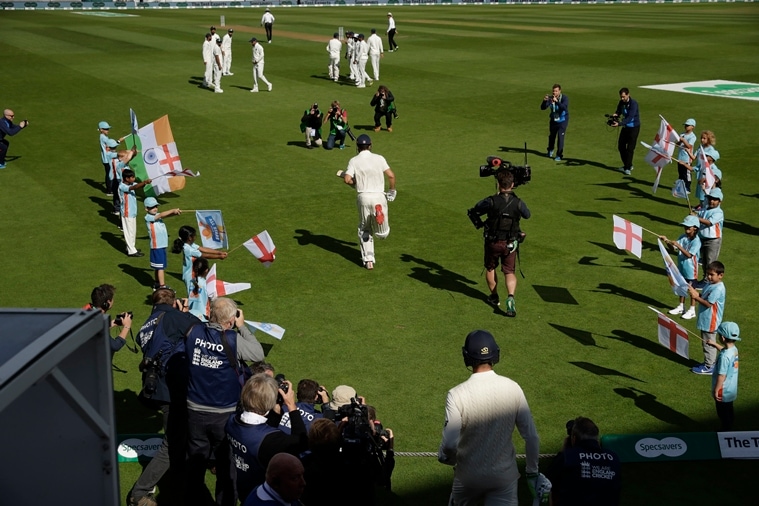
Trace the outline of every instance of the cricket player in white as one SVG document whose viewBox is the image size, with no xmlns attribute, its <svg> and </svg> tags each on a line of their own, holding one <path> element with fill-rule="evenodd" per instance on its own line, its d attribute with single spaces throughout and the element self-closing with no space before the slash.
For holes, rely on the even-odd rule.
<svg viewBox="0 0 759 506">
<path fill-rule="evenodd" d="M 376 29 L 372 28 L 371 30 L 371 34 L 367 41 L 369 58 L 370 58 L 373 71 L 374 80 L 378 82 L 380 73 L 380 60 L 384 55 L 383 44 L 382 40 L 376 32 Z"/>
<path fill-rule="evenodd" d="M 335 32 L 332 39 L 327 43 L 326 50 L 329 55 L 329 63 L 328 70 L 330 79 L 336 82 L 339 80 L 339 65 L 342 48 L 342 44 L 339 38 L 339 33 Z"/>
<path fill-rule="evenodd" d="M 215 44 L 210 33 L 207 33 L 202 47 L 202 56 L 205 68 L 203 87 L 209 87 L 212 82 L 212 74 L 214 61 L 213 56 L 213 49 Z"/>
<path fill-rule="evenodd" d="M 222 40 L 218 39 L 214 45 L 213 50 L 213 70 L 215 93 L 223 93 L 223 90 L 221 89 L 220 82 L 222 74 L 223 61 L 222 48 L 221 50 Z"/>
<path fill-rule="evenodd" d="M 227 34 L 223 37 L 222 42 L 221 48 L 223 53 L 223 75 L 231 76 L 235 74 L 230 72 L 231 68 L 232 56 L 232 38 L 234 31 L 233 29 L 229 29 Z"/>
<path fill-rule="evenodd" d="M 355 188 L 357 192 L 357 205 L 359 216 L 358 234 L 362 259 L 364 265 L 368 270 L 372 270 L 375 262 L 373 238 L 384 239 L 388 237 L 390 230 L 388 218 L 388 201 L 393 201 L 397 193 L 395 189 L 395 176 L 384 157 L 371 152 L 371 139 L 367 134 L 361 134 L 356 141 L 358 154 L 350 159 L 346 170 L 342 174 L 345 183 Z M 384 191 L 384 176 L 388 178 L 389 189 L 386 195 Z"/>
<path fill-rule="evenodd" d="M 251 92 L 258 92 L 258 81 L 259 79 L 268 85 L 268 91 L 272 91 L 272 84 L 264 77 L 264 50 L 262 45 L 258 43 L 257 38 L 254 37 L 249 40 L 252 46 L 252 52 L 253 74 L 254 86 Z"/>
<path fill-rule="evenodd" d="M 349 31 L 346 35 L 346 53 L 345 57 L 348 61 L 349 68 L 350 72 L 349 79 L 355 81 L 357 80 L 357 64 L 355 61 L 356 38 L 353 32 Z"/>
<path fill-rule="evenodd" d="M 354 61 L 358 64 L 357 87 L 360 88 L 366 88 L 366 82 L 368 79 L 370 86 L 373 82 L 366 72 L 366 67 L 368 60 L 368 53 L 369 49 L 368 45 L 364 39 L 364 35 L 359 33 L 359 40 L 355 47 Z"/>
</svg>

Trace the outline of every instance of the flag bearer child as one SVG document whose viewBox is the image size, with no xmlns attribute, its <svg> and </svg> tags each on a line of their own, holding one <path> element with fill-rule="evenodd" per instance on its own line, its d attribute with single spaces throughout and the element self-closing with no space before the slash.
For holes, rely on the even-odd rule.
<svg viewBox="0 0 759 506">
<path fill-rule="evenodd" d="M 665 236 L 660 236 L 660 239 L 671 246 L 673 250 L 678 252 L 678 269 L 690 286 L 694 286 L 698 279 L 698 258 L 701 247 L 701 243 L 698 233 L 700 223 L 697 217 L 688 215 L 681 224 L 684 228 L 684 233 L 675 241 L 671 241 Z M 682 318 L 687 320 L 695 318 L 696 314 L 695 302 L 692 297 L 690 301 L 690 307 L 684 314 L 684 307 L 685 297 L 681 295 L 679 305 L 668 313 L 672 315 L 678 315 L 682 314 Z"/>
<path fill-rule="evenodd" d="M 707 284 L 700 295 L 694 287 L 689 285 L 688 289 L 692 299 L 699 303 L 699 308 L 697 322 L 697 327 L 701 332 L 701 337 L 703 342 L 704 362 L 690 369 L 694 374 L 709 375 L 713 374 L 717 351 L 710 342 L 715 344 L 717 330 L 722 320 L 725 305 L 726 289 L 722 281 L 724 274 L 724 265 L 718 261 L 714 261 L 707 266 L 706 273 Z"/>
<path fill-rule="evenodd" d="M 183 263 L 182 278 L 185 285 L 189 287 L 191 283 L 193 275 L 192 268 L 195 259 L 202 257 L 208 259 L 223 259 L 227 257 L 227 252 L 218 251 L 213 249 L 195 245 L 196 230 L 194 227 L 186 225 L 179 228 L 178 238 L 174 240 L 172 252 L 176 254 L 183 253 Z"/>
<path fill-rule="evenodd" d="M 723 322 L 717 329 L 722 345 L 715 342 L 708 343 L 719 350 L 719 353 L 712 377 L 712 393 L 715 403 L 717 414 L 721 422 L 721 431 L 731 431 L 734 419 L 733 401 L 737 398 L 739 363 L 739 355 L 735 342 L 741 340 L 739 326 L 733 322 Z"/>
<path fill-rule="evenodd" d="M 153 197 L 147 197 L 144 202 L 146 213 L 145 219 L 149 235 L 150 243 L 150 264 L 155 272 L 155 282 L 153 286 L 154 291 L 160 288 L 166 288 L 165 281 L 165 270 L 167 262 L 168 232 L 162 218 L 181 214 L 181 210 L 177 208 L 158 213 L 158 201 Z"/>
<path fill-rule="evenodd" d="M 127 248 L 127 254 L 131 257 L 141 257 L 145 255 L 135 247 L 136 231 L 137 203 L 135 190 L 139 189 L 152 182 L 149 178 L 139 183 L 135 183 L 135 174 L 133 170 L 126 168 L 122 171 L 122 181 L 119 185 L 119 194 L 121 201 L 121 214 L 122 228 Z"/>
</svg>

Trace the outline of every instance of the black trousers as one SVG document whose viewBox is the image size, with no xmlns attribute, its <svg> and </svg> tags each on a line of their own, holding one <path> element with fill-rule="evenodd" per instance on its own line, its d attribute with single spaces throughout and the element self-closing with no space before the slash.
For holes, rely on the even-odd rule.
<svg viewBox="0 0 759 506">
<path fill-rule="evenodd" d="M 265 23 L 264 27 L 265 27 L 266 36 L 268 41 L 271 41 L 272 39 L 272 23 Z"/>
<path fill-rule="evenodd" d="M 549 125 L 549 135 L 547 151 L 553 151 L 556 143 L 557 143 L 557 150 L 554 156 L 563 157 L 565 134 L 568 124 L 568 118 L 564 121 L 559 123 L 560 122 L 551 121 Z"/>
<path fill-rule="evenodd" d="M 375 128 L 381 127 L 381 120 L 384 116 L 386 122 L 387 128 L 392 127 L 392 123 L 393 117 L 392 111 L 383 112 L 379 111 L 375 111 L 374 118 Z"/>
<path fill-rule="evenodd" d="M 394 40 L 395 32 L 396 34 L 396 29 L 392 28 L 394 29 L 389 30 L 388 33 L 388 45 L 390 50 L 393 50 L 398 47 Z"/>
<path fill-rule="evenodd" d="M 640 126 L 635 127 L 622 127 L 618 142 L 618 149 L 624 169 L 629 171 L 633 166 L 633 157 L 637 142 L 638 134 L 639 136 Z"/>
</svg>

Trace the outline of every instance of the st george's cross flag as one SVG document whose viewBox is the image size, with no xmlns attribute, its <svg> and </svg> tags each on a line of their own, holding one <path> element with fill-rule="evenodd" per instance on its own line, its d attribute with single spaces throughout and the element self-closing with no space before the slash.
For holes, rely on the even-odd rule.
<svg viewBox="0 0 759 506">
<path fill-rule="evenodd" d="M 663 258 L 667 275 L 674 294 L 683 297 L 688 294 L 688 283 L 679 271 L 677 267 L 660 239 L 657 239 L 658 245 Z"/>
<path fill-rule="evenodd" d="M 250 283 L 230 283 L 217 279 L 216 264 L 214 264 L 209 271 L 206 277 L 206 288 L 209 299 L 214 299 L 252 288 Z"/>
<path fill-rule="evenodd" d="M 224 249 L 228 248 L 228 237 L 221 210 L 196 210 L 196 219 L 203 247 L 214 249 Z"/>
<path fill-rule="evenodd" d="M 689 343 L 687 330 L 663 314 L 658 311 L 658 339 L 661 344 L 677 354 L 687 359 L 689 358 Z"/>
<path fill-rule="evenodd" d="M 673 197 L 687 199 L 688 195 L 685 183 L 685 181 L 678 179 L 673 183 L 672 193 Z"/>
<path fill-rule="evenodd" d="M 699 147 L 698 156 L 699 162 L 701 169 L 700 174 L 705 178 L 704 189 L 705 193 L 709 194 L 711 189 L 716 183 L 716 177 L 711 167 L 711 163 L 709 162 L 706 154 L 704 151 L 702 146 Z"/>
<path fill-rule="evenodd" d="M 259 330 L 279 340 L 282 339 L 285 332 L 285 329 L 278 325 L 270 323 L 261 322 L 257 322 L 245 320 L 246 325 L 254 329 Z"/>
<path fill-rule="evenodd" d="M 264 266 L 268 268 L 272 264 L 275 259 L 276 248 L 268 231 L 264 230 L 264 231 L 253 237 L 243 244 Z"/>
<path fill-rule="evenodd" d="M 617 248 L 629 251 L 640 259 L 642 251 L 642 227 L 635 224 L 618 216 L 613 215 L 614 224 L 613 231 L 613 241 Z"/>
<path fill-rule="evenodd" d="M 185 179 L 180 173 L 184 170 L 175 143 L 167 115 L 139 129 L 137 134 L 126 138 L 125 142 L 128 149 L 135 147 L 141 156 L 135 157 L 130 164 L 139 180 L 143 181 L 149 178 L 154 181 L 144 187 L 145 196 L 156 196 L 166 193 L 181 190 L 185 185 Z M 133 118 L 132 129 L 135 125 L 136 118 Z"/>
<path fill-rule="evenodd" d="M 660 117 L 661 121 L 659 130 L 654 140 L 654 144 L 658 149 L 660 151 L 667 154 L 670 160 L 674 152 L 675 148 L 680 142 L 680 137 L 676 130 L 661 116 Z"/>
</svg>

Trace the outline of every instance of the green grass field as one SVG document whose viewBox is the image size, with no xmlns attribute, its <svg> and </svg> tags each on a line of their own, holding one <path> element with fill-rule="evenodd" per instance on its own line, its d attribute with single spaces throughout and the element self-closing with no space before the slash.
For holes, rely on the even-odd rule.
<svg viewBox="0 0 759 506">
<path fill-rule="evenodd" d="M 595 419 L 603 433 L 710 431 L 718 426 L 707 378 L 689 373 L 689 366 L 704 358 L 699 343 L 692 338 L 689 363 L 658 345 L 655 316 L 646 306 L 668 309 L 677 302 L 668 286 L 654 236 L 646 233 L 642 260 L 613 247 L 611 214 L 618 214 L 650 230 L 676 238 L 688 207 L 669 193 L 677 168 L 667 165 L 658 193 L 650 193 L 654 172 L 644 161 L 645 149 L 638 147 L 632 177 L 620 174 L 615 132 L 605 126 L 603 114 L 614 112 L 620 87 L 627 86 L 643 111 L 640 141 L 651 143 L 662 115 L 676 126 L 689 117 L 716 133 L 724 178 L 725 237 L 720 260 L 726 264 L 726 319 L 738 322 L 744 338 L 736 430 L 758 429 L 759 387 L 754 253 L 757 249 L 759 186 L 753 165 L 757 144 L 753 122 L 759 115 L 759 102 L 638 88 L 645 85 L 719 79 L 759 83 L 759 4 L 394 7 L 400 50 L 382 59 L 381 81 L 395 93 L 400 114 L 392 132 L 371 132 L 373 109 L 368 105 L 374 90 L 328 81 L 326 43 L 339 26 L 368 34 L 371 26 L 384 33 L 387 7 L 278 9 L 273 44 L 266 44 L 266 77 L 275 85 L 272 93 L 251 94 L 249 37 L 262 34 L 259 9 L 118 11 L 132 16 L 102 17 L 73 12 L 1 12 L 3 67 L 2 105 L 32 124 L 11 140 L 8 168 L 0 171 L 0 255 L 4 260 L 0 307 L 78 307 L 86 303 L 92 287 L 105 282 L 117 285 L 115 312 L 133 310 L 137 321 L 147 318 L 152 275 L 147 258 L 128 258 L 102 185 L 96 125 L 108 119 L 114 137 L 128 134 L 130 106 L 142 126 L 168 113 L 183 165 L 203 174 L 179 193 L 160 197 L 164 206 L 222 210 L 234 246 L 266 228 L 277 245 L 277 261 L 267 270 L 241 248 L 217 266 L 221 280 L 252 283 L 253 289 L 235 295 L 249 319 L 278 323 L 288 331 L 281 342 L 259 334 L 272 364 L 290 379 L 315 378 L 330 389 L 347 382 L 377 407 L 382 422 L 395 430 L 398 452 L 432 452 L 439 444 L 446 390 L 468 377 L 459 353 L 465 335 L 476 327 L 491 330 L 500 342 L 502 360 L 495 370 L 520 382 L 530 403 L 546 454 L 559 450 L 566 420 L 582 414 Z M 315 100 L 324 107 L 336 98 L 349 110 L 354 133 L 371 133 L 376 151 L 385 156 L 398 179 L 398 199 L 390 205 L 391 237 L 377 244 L 377 266 L 370 272 L 360 268 L 354 192 L 334 176 L 355 152 L 352 141 L 344 151 L 305 150 L 298 126 L 302 111 Z M 510 319 L 486 306 L 481 237 L 466 218 L 466 209 L 493 192 L 493 181 L 478 178 L 478 166 L 493 153 L 519 164 L 527 141 L 534 180 L 516 192 L 533 210 L 522 249 L 516 319 Z M 756 461 L 625 465 L 623 504 L 748 504 Z M 399 457 L 389 504 L 445 504 L 453 471 L 428 457 Z M 121 433 L 158 431 L 161 421 L 137 403 L 139 357 L 123 349 L 113 361 L 128 374 L 114 373 L 118 429 Z M 203 34 L 223 16 L 235 29 L 233 75 L 222 80 L 223 96 L 199 88 Z M 570 98 L 571 117 L 562 164 L 545 157 L 547 117 L 538 104 L 556 81 Z M 122 498 L 141 470 L 137 464 L 120 465 Z M 170 255 L 167 280 L 180 287 L 181 258 Z M 180 225 L 193 224 L 191 214 L 166 219 L 173 240 Z M 148 249 L 140 208 L 137 246 Z M 704 486 L 699 482 L 730 479 L 732 487 Z"/>
</svg>

